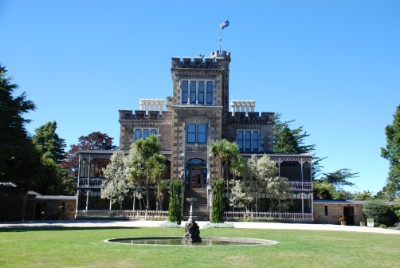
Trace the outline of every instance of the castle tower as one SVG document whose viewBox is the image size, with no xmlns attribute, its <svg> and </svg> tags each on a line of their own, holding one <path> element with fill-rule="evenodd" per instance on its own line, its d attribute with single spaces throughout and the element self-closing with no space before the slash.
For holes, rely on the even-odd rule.
<svg viewBox="0 0 400 268">
<path fill-rule="evenodd" d="M 191 186 L 205 188 L 207 185 L 206 179 L 208 173 L 212 177 L 220 176 L 217 164 L 209 165 L 214 162 L 209 154 L 209 145 L 214 141 L 222 138 L 222 128 L 223 114 L 229 110 L 229 72 L 230 54 L 225 51 L 221 52 L 212 52 L 210 57 L 183 58 L 173 57 L 171 70 L 173 83 L 172 110 L 171 167 L 172 177 L 184 177 L 189 181 L 187 186 Z M 190 168 L 190 165 L 196 166 L 196 168 Z"/>
</svg>

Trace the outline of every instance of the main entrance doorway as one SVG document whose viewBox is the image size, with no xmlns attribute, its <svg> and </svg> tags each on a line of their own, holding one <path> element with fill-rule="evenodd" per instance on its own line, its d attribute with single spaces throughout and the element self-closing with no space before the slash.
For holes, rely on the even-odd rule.
<svg viewBox="0 0 400 268">
<path fill-rule="evenodd" d="M 186 170 L 186 185 L 191 187 L 192 188 L 206 188 L 207 184 L 207 174 L 206 161 L 198 158 L 194 158 L 187 161 Z"/>
</svg>

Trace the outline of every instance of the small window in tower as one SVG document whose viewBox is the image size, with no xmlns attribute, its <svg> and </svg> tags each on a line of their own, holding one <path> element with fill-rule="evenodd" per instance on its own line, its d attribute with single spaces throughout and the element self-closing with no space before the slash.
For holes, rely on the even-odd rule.
<svg viewBox="0 0 400 268">
<path fill-rule="evenodd" d="M 199 124 L 197 127 L 197 142 L 202 144 L 207 143 L 207 125 L 205 124 Z"/>
<path fill-rule="evenodd" d="M 259 134 L 258 136 L 259 132 L 257 131 L 253 131 L 253 143 L 252 141 L 253 150 L 257 151 L 259 146 L 258 147 L 259 141 Z"/>
<path fill-rule="evenodd" d="M 190 84 L 190 102 L 191 104 L 195 104 L 196 102 L 196 81 L 191 81 Z"/>
<path fill-rule="evenodd" d="M 151 129 L 151 135 L 157 135 L 157 130 L 155 129 Z"/>
<path fill-rule="evenodd" d="M 204 89 L 205 91 L 204 85 L 204 81 L 199 81 L 198 88 L 198 103 L 200 104 L 204 104 L 204 93 L 205 95 Z"/>
<path fill-rule="evenodd" d="M 242 151 L 243 149 L 243 131 L 237 131 L 237 136 L 236 141 L 237 139 L 237 145 L 238 145 L 240 150 Z"/>
<path fill-rule="evenodd" d="M 149 130 L 148 129 L 144 129 L 143 132 L 143 139 L 146 139 L 149 135 Z"/>
<path fill-rule="evenodd" d="M 188 82 L 189 81 L 185 80 L 183 81 L 182 82 L 182 104 L 186 104 L 188 101 Z"/>
<path fill-rule="evenodd" d="M 213 82 L 211 81 L 207 81 L 207 104 L 210 105 L 213 103 Z"/>
<path fill-rule="evenodd" d="M 187 143 L 195 143 L 196 141 L 196 125 L 194 124 L 189 124 L 187 128 Z"/>
<path fill-rule="evenodd" d="M 142 138 L 142 133 L 141 129 L 136 129 L 135 132 L 135 140 L 138 140 Z"/>
<path fill-rule="evenodd" d="M 245 131 L 245 150 L 247 151 L 251 150 L 251 131 Z"/>
</svg>

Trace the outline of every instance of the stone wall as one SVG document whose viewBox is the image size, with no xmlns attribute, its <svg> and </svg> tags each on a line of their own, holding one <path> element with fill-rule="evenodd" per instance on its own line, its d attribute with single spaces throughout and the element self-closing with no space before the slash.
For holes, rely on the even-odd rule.
<svg viewBox="0 0 400 268">
<path fill-rule="evenodd" d="M 339 217 L 344 215 L 344 207 L 354 207 L 354 224 L 358 226 L 363 218 L 362 213 L 362 204 L 351 204 L 329 203 L 319 203 L 314 201 L 313 206 L 314 223 L 331 224 L 340 224 Z M 325 215 L 325 206 L 328 210 L 328 215 Z"/>
</svg>

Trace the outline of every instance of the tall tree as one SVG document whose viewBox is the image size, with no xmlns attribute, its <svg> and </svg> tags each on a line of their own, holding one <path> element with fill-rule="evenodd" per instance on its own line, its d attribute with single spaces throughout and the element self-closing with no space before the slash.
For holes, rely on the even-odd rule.
<svg viewBox="0 0 400 268">
<path fill-rule="evenodd" d="M 156 210 L 162 210 L 162 205 L 164 198 L 164 192 L 166 188 L 166 180 L 164 179 L 166 175 L 167 169 L 166 160 L 164 156 L 160 153 L 155 155 L 156 156 L 152 158 L 152 162 L 153 168 L 151 173 L 152 181 L 154 181 L 156 185 Z"/>
<path fill-rule="evenodd" d="M 393 116 L 393 122 L 391 125 L 387 125 L 385 129 L 386 139 L 387 143 L 385 148 L 381 148 L 381 156 L 389 161 L 389 172 L 387 180 L 387 184 L 385 188 L 387 196 L 391 199 L 400 196 L 400 105 L 398 105 L 395 113 Z"/>
<path fill-rule="evenodd" d="M 12 83 L 10 78 L 6 74 L 7 72 L 4 66 L 0 66 L 0 182 L 10 182 L 14 183 L 20 188 L 26 190 L 30 190 L 34 181 L 34 178 L 40 165 L 40 155 L 34 147 L 25 126 L 30 120 L 24 118 L 23 114 L 34 110 L 35 106 L 33 102 L 27 99 L 25 93 L 18 96 L 13 97 L 14 91 L 19 87 Z"/>
<path fill-rule="evenodd" d="M 65 158 L 61 162 L 62 167 L 65 169 L 76 178 L 78 174 L 79 160 L 79 151 L 84 150 L 115 150 L 117 147 L 113 145 L 113 138 L 109 136 L 105 133 L 99 132 L 93 132 L 85 136 L 80 136 L 78 144 L 70 145 L 70 150 L 65 154 Z"/>
<path fill-rule="evenodd" d="M 127 176 L 125 164 L 125 154 L 122 152 L 115 152 L 111 157 L 110 162 L 104 171 L 105 179 L 106 177 L 105 187 L 101 189 L 101 198 L 110 199 L 110 206 L 109 208 L 111 212 L 112 204 L 118 202 L 120 206 L 120 209 L 122 209 L 122 203 L 127 195 L 129 191 L 128 186 Z"/>
<path fill-rule="evenodd" d="M 145 188 L 146 196 L 146 210 L 150 209 L 149 208 L 150 202 L 150 187 L 155 181 L 158 175 L 158 173 L 154 170 L 156 165 L 161 165 L 160 161 L 161 162 L 165 161 L 164 156 L 160 154 L 161 146 L 156 136 L 150 136 L 145 139 L 140 139 L 135 142 L 130 152 L 130 157 L 132 161 L 130 165 L 131 167 L 131 174 L 130 178 L 134 184 L 139 184 Z M 162 172 L 162 168 L 157 168 L 158 172 Z"/>
<path fill-rule="evenodd" d="M 346 168 L 345 168 L 332 172 L 328 173 L 324 173 L 322 178 L 320 180 L 331 184 L 336 187 L 336 189 L 340 190 L 342 186 L 354 186 L 354 183 L 353 183 L 347 180 L 358 177 L 358 172 L 351 172 L 351 170 Z"/>
<path fill-rule="evenodd" d="M 182 216 L 182 188 L 183 184 L 182 180 L 178 179 L 172 179 L 170 182 L 170 199 L 168 211 L 168 220 L 171 222 L 175 222 L 179 225 L 181 224 Z"/>
<path fill-rule="evenodd" d="M 220 179 L 213 180 L 212 185 L 212 203 L 211 218 L 211 222 L 216 223 L 222 223 L 224 218 L 224 213 L 225 207 L 223 195 L 224 191 L 224 181 L 221 177 Z"/>
<path fill-rule="evenodd" d="M 293 129 L 289 126 L 296 120 L 286 121 L 281 121 L 281 114 L 277 113 L 275 116 L 275 124 L 273 128 L 274 135 L 273 146 L 273 152 L 290 153 L 298 153 L 296 154 L 306 153 L 313 154 L 312 176 L 314 180 L 316 178 L 320 175 L 322 167 L 321 162 L 327 157 L 317 157 L 314 152 L 315 150 L 315 144 L 304 144 L 304 139 L 310 136 L 307 132 L 303 130 L 303 126 Z"/>
<path fill-rule="evenodd" d="M 293 129 L 290 128 L 290 124 L 296 120 L 286 121 L 281 121 L 281 114 L 277 113 L 275 116 L 275 124 L 273 128 L 274 136 L 273 144 L 273 148 L 274 152 L 291 153 L 312 153 L 315 149 L 315 144 L 308 145 L 304 144 L 304 139 L 310 135 L 303 130 L 303 126 Z"/>
<path fill-rule="evenodd" d="M 220 160 L 221 171 L 222 177 L 226 182 L 227 191 L 229 194 L 229 167 L 231 162 L 239 156 L 240 150 L 238 146 L 235 142 L 230 142 L 225 139 L 221 139 L 223 140 L 218 140 L 212 143 L 211 144 L 210 149 L 210 153 Z"/>
<path fill-rule="evenodd" d="M 41 126 L 35 130 L 35 134 L 32 136 L 32 140 L 36 147 L 42 154 L 51 158 L 57 163 L 60 163 L 64 156 L 65 152 L 64 150 L 66 146 L 65 140 L 59 137 L 57 133 L 56 134 L 57 125 L 56 121 L 52 121 L 54 122 L 49 122 Z"/>
</svg>

